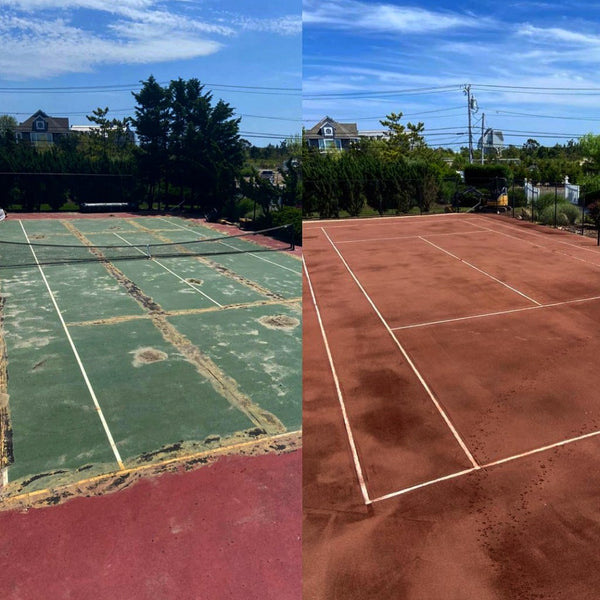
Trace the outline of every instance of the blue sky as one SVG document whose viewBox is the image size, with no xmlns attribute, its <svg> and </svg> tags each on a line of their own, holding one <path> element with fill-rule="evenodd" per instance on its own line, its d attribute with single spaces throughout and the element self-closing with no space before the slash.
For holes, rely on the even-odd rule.
<svg viewBox="0 0 600 600">
<path fill-rule="evenodd" d="M 198 78 L 215 97 L 231 104 L 242 119 L 240 129 L 243 137 L 262 147 L 301 132 L 302 37 L 301 20 L 301 0 L 131 0 L 0 0 L 0 114 L 11 114 L 21 122 L 39 108 L 54 116 L 68 116 L 71 124 L 87 124 L 86 115 L 99 107 L 110 107 L 109 117 L 121 118 L 133 114 L 135 101 L 130 92 L 152 74 L 163 85 L 176 78 Z"/>
<path fill-rule="evenodd" d="M 589 132 L 600 133 L 600 3 L 568 0 L 554 1 L 490 2 L 419 1 L 303 0 L 303 117 L 305 126 L 310 127 L 327 115 L 341 122 L 357 122 L 360 130 L 382 129 L 379 120 L 391 112 L 403 112 L 406 121 L 425 123 L 428 144 L 456 149 L 467 144 L 467 102 L 463 86 L 469 84 L 479 107 L 472 123 L 475 143 L 481 132 L 482 114 L 485 127 L 502 130 L 506 143 L 521 145 L 530 137 L 545 145 L 563 144 Z"/>
</svg>

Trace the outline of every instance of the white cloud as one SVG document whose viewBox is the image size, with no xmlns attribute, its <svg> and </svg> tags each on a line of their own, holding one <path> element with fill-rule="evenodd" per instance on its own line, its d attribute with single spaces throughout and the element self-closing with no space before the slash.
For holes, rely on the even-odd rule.
<svg viewBox="0 0 600 600">
<path fill-rule="evenodd" d="M 323 2 L 318 0 L 304 0 L 303 21 L 305 25 L 325 25 L 332 28 L 351 30 L 355 32 L 368 31 L 372 32 L 421 33 L 465 27 L 477 27 L 481 25 L 483 19 L 476 19 L 472 16 L 451 12 L 432 11 L 422 8 L 410 6 L 401 6 L 383 3 L 375 3 L 361 2 L 357 0 L 327 0 Z"/>
<path fill-rule="evenodd" d="M 555 27 L 549 28 L 541 28 L 527 24 L 520 27 L 517 32 L 520 35 L 529 38 L 534 42 L 550 42 L 556 44 L 561 42 L 566 44 L 579 46 L 594 47 L 600 46 L 600 37 L 584 33 L 580 33 L 573 30 L 567 30 Z"/>
<path fill-rule="evenodd" d="M 211 14 L 201 5 L 182 10 L 180 2 L 152 0 L 118 0 L 114 2 L 103 0 L 0 0 L 0 44 L 3 50 L 0 54 L 0 76 L 15 79 L 39 78 L 74 72 L 88 72 L 107 64 L 144 64 L 189 59 L 211 55 L 223 48 L 223 43 L 219 38 L 233 38 L 248 30 L 261 31 L 282 35 L 301 32 L 301 20 L 292 16 L 269 20 L 249 19 L 238 16 L 225 22 Z M 84 20 L 78 10 L 96 11 L 99 19 L 87 15 Z"/>
<path fill-rule="evenodd" d="M 167 38 L 159 39 L 134 35 L 118 40 L 106 39 L 70 25 L 61 20 L 31 22 L 27 19 L 13 19 L 0 19 L 0 43 L 4 49 L 0 56 L 0 74 L 17 79 L 52 76 L 72 72 L 86 72 L 102 65 L 122 63 L 139 64 L 169 60 L 186 59 L 216 52 L 220 46 L 217 42 L 198 39 L 191 36 L 180 37 L 175 43 Z"/>
<path fill-rule="evenodd" d="M 280 35 L 295 35 L 302 32 L 302 18 L 298 15 L 289 15 L 280 18 L 270 19 L 239 19 L 239 25 L 245 30 L 279 34 Z"/>
</svg>

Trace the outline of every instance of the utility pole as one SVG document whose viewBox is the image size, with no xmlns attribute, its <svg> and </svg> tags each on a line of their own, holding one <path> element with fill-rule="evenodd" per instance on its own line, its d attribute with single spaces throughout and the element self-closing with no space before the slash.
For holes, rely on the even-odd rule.
<svg viewBox="0 0 600 600">
<path fill-rule="evenodd" d="M 485 144 L 484 136 L 485 128 L 484 130 L 485 124 L 485 113 L 482 113 L 481 128 L 481 162 L 482 166 L 484 164 Z"/>
<path fill-rule="evenodd" d="M 469 142 L 469 163 L 472 164 L 473 162 L 473 148 L 472 125 L 472 112 L 476 112 L 477 108 L 477 104 L 475 98 L 471 96 L 471 85 L 467 83 L 464 87 L 464 92 L 467 96 L 468 120 Z"/>
</svg>

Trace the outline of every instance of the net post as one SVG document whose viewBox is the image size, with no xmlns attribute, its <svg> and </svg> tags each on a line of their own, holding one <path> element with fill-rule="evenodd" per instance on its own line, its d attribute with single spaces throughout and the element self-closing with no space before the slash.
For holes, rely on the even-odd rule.
<svg viewBox="0 0 600 600">
<path fill-rule="evenodd" d="M 146 258 L 150 259 L 152 258 L 150 250 L 150 243 L 146 244 Z"/>
<path fill-rule="evenodd" d="M 294 229 L 293 224 L 288 224 L 288 226 L 290 234 L 290 250 L 293 251 L 295 250 L 295 242 Z"/>
</svg>

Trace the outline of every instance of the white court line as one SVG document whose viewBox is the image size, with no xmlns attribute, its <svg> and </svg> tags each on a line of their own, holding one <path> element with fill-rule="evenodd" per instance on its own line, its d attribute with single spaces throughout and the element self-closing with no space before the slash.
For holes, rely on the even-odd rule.
<svg viewBox="0 0 600 600">
<path fill-rule="evenodd" d="M 598 255 L 600 249 L 596 245 L 588 246 L 584 246 L 565 241 L 552 237 L 553 238 L 548 237 L 546 233 L 532 229 L 521 228 L 518 226 L 495 222 L 495 225 L 509 229 L 512 231 L 517 231 L 535 237 L 540 240 L 549 241 L 568 246 L 581 250 L 592 252 Z M 476 223 L 474 225 L 491 232 L 524 241 L 523 239 L 515 235 L 511 235 Z M 540 243 L 539 246 L 547 250 L 551 248 Z M 594 238 L 589 238 L 591 242 Z M 582 239 L 580 235 L 579 239 Z"/>
<path fill-rule="evenodd" d="M 36 254 L 21 220 L 19 222 L 34 258 L 58 316 L 81 372 L 102 424 L 112 450 L 120 469 L 124 470 L 124 465 L 100 406 L 99 402 L 89 379 L 86 371 L 71 336 L 58 305 L 54 295 L 50 287 L 44 272 L 39 262 Z"/>
<path fill-rule="evenodd" d="M 600 436 L 600 429 L 593 432 L 558 442 L 494 461 L 484 464 L 478 469 L 469 469 L 460 471 L 446 476 L 431 480 L 381 496 L 372 500 L 373 503 L 399 496 L 423 488 L 445 481 L 463 476 L 478 470 L 484 470 L 492 467 L 501 465 L 557 448 L 565 446 L 587 439 Z"/>
<path fill-rule="evenodd" d="M 460 213 L 437 213 L 433 214 L 409 215 L 372 217 L 357 219 L 328 219 L 306 220 L 303 221 L 303 227 L 307 225 L 308 229 L 312 225 L 322 228 L 318 226 L 325 223 L 330 228 L 334 225 L 338 226 L 334 228 L 346 227 L 350 227 L 358 223 L 367 224 L 371 222 L 382 220 L 390 222 L 395 220 L 414 219 L 422 219 L 457 218 Z"/>
<path fill-rule="evenodd" d="M 336 388 L 338 400 L 341 408 L 344 424 L 350 446 L 356 472 L 364 502 L 367 505 L 371 504 L 358 454 L 357 448 L 349 421 L 343 396 L 341 390 L 338 376 L 335 367 L 320 312 L 317 303 L 312 284 L 304 258 L 302 258 L 302 262 L 311 296 L 315 309 L 327 355 L 330 367 Z"/>
<path fill-rule="evenodd" d="M 493 280 L 537 305 L 541 307 L 541 303 L 533 299 L 522 292 L 472 264 L 465 260 L 459 257 L 421 236 L 419 236 L 422 240 L 453 258 L 459 261 Z"/>
<path fill-rule="evenodd" d="M 594 296 L 585 298 L 558 302 L 514 309 L 471 315 L 428 322 L 419 323 L 395 327 L 390 328 L 392 331 L 396 331 L 424 327 L 435 325 L 483 318 L 522 312 L 541 309 L 561 306 L 593 301 L 600 300 L 600 296 Z"/>
<path fill-rule="evenodd" d="M 243 253 L 263 261 L 278 267 L 289 271 L 295 274 L 301 274 L 301 272 L 286 266 L 280 264 L 265 258 L 257 255 L 251 252 L 245 252 Z M 192 232 L 200 237 L 209 237 L 205 235 L 198 232 L 193 229 L 186 227 L 175 222 L 172 222 L 160 216 L 160 219 L 181 229 Z M 218 241 L 218 243 L 231 248 L 235 250 L 240 251 L 240 249 L 227 243 L 222 241 Z"/>
<path fill-rule="evenodd" d="M 359 243 L 385 241 L 394 240 L 415 239 L 419 239 L 422 237 L 418 235 L 404 235 L 402 236 L 396 236 L 360 239 L 354 240 L 336 240 L 335 244 Z M 480 235 L 488 233 L 482 230 L 477 230 L 475 231 L 462 231 L 442 233 L 428 233 L 426 237 L 456 236 L 469 235 Z"/>
<path fill-rule="evenodd" d="M 187 285 L 195 291 L 200 294 L 219 307 L 223 307 L 224 306 L 209 296 L 190 282 L 186 280 L 170 269 L 165 265 L 153 257 L 150 257 L 153 261 L 165 270 Z M 147 256 L 145 252 L 136 247 L 130 242 L 119 234 L 113 232 L 113 236 L 114 235 L 126 243 L 133 247 L 141 254 Z"/>
<path fill-rule="evenodd" d="M 455 438 L 458 443 L 474 468 L 479 468 L 479 466 L 448 416 L 419 371 L 400 342 L 396 337 L 370 297 L 336 246 L 327 233 L 324 228 L 321 228 L 323 233 L 326 237 L 346 268 L 349 273 L 367 300 L 401 352 L 407 362 L 417 377 Z"/>
</svg>

